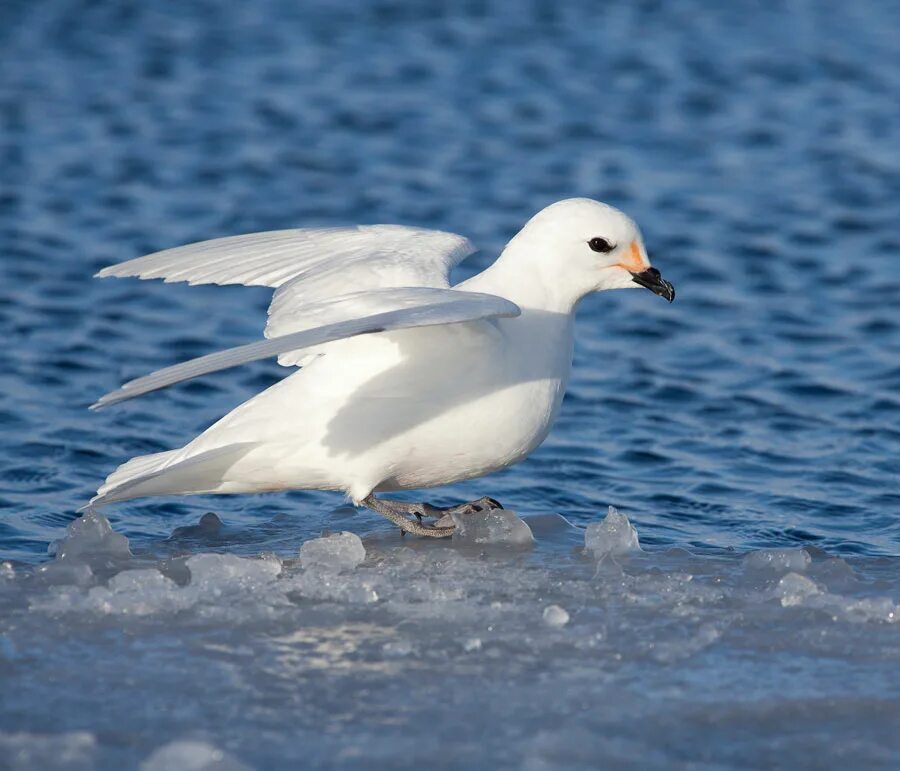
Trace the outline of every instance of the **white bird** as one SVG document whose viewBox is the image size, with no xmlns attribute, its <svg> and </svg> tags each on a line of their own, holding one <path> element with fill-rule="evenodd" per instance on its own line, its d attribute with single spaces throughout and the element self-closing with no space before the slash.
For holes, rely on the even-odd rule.
<svg viewBox="0 0 900 771">
<path fill-rule="evenodd" d="M 572 365 L 574 312 L 579 299 L 594 291 L 643 286 L 672 302 L 675 289 L 650 265 L 638 226 L 627 216 L 609 205 L 580 197 L 558 202 L 535 214 L 488 269 L 451 288 L 449 270 L 475 249 L 467 239 L 456 234 L 391 225 L 286 230 L 223 238 L 171 249 L 105 268 L 97 276 L 160 278 L 170 281 L 274 286 L 264 340 L 177 364 L 128 383 L 97 401 L 93 408 L 113 404 L 196 376 L 277 354 L 282 365 L 303 367 L 241 405 L 180 449 L 133 458 L 109 475 L 88 507 L 145 496 L 259 492 L 298 489 L 334 490 L 387 517 L 404 531 L 431 536 L 450 536 L 454 527 L 422 524 L 422 517 L 501 506 L 490 497 L 447 509 L 377 498 L 374 493 L 432 487 L 484 475 L 523 460 L 546 438 L 560 407 Z"/>
</svg>

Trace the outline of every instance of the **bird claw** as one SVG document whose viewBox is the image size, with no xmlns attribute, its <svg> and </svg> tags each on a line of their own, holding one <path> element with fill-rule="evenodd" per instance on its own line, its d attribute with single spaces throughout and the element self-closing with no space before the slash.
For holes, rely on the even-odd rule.
<svg viewBox="0 0 900 771">
<path fill-rule="evenodd" d="M 493 498 L 485 496 L 482 498 L 463 504 L 445 509 L 445 513 L 465 515 L 485 512 L 495 509 L 502 509 L 504 508 L 500 502 Z"/>
<path fill-rule="evenodd" d="M 403 537 L 408 532 L 421 536 L 446 537 L 452 535 L 456 528 L 452 518 L 454 514 L 467 515 L 504 508 L 496 499 L 485 496 L 479 499 L 453 507 L 439 508 L 425 502 L 414 504 L 402 502 L 380 500 L 371 495 L 362 501 L 364 505 L 383 515 L 399 527 Z M 422 523 L 425 517 L 438 520 L 434 525 Z M 415 516 L 414 521 L 410 515 Z"/>
</svg>

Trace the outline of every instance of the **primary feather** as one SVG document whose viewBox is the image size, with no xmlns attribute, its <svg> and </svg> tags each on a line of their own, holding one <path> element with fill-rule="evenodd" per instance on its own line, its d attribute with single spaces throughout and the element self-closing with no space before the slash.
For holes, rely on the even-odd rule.
<svg viewBox="0 0 900 771">
<path fill-rule="evenodd" d="M 308 281 L 306 299 L 323 299 L 321 291 L 331 291 L 325 277 L 339 271 L 345 286 L 349 283 L 360 289 L 388 286 L 446 286 L 449 269 L 476 250 L 468 239 L 452 233 L 394 225 L 370 225 L 353 227 L 282 230 L 227 237 L 172 248 L 107 267 L 98 272 L 97 277 L 135 277 L 145 279 L 161 278 L 168 282 L 187 282 L 191 284 L 233 284 L 278 287 L 303 274 Z M 314 291 L 316 277 L 325 285 Z"/>
<path fill-rule="evenodd" d="M 376 290 L 310 309 L 309 319 L 345 314 L 348 307 L 358 308 L 360 304 L 373 308 L 380 308 L 381 312 L 363 316 L 353 315 L 348 318 L 277 337 L 219 351 L 159 370 L 126 383 L 118 390 L 108 393 L 91 406 L 93 410 L 142 395 L 196 377 L 257 360 L 363 334 L 416 327 L 455 323 L 491 317 L 508 317 L 520 315 L 520 309 L 512 302 L 493 295 L 444 289 L 407 288 L 398 290 Z"/>
<path fill-rule="evenodd" d="M 380 297 L 368 303 L 360 297 L 365 290 L 405 287 L 449 288 L 449 270 L 476 250 L 469 240 L 454 233 L 395 225 L 370 225 L 334 228 L 292 229 L 226 237 L 172 248 L 103 268 L 97 277 L 129 277 L 201 284 L 268 286 L 276 289 L 269 310 L 264 336 L 272 338 L 360 315 L 395 309 Z M 324 351 L 324 347 L 282 353 L 277 360 L 286 367 L 304 364 Z"/>
</svg>

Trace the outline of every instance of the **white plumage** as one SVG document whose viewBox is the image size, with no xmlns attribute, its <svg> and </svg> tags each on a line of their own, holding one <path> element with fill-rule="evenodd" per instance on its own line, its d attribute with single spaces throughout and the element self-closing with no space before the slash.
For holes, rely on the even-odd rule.
<svg viewBox="0 0 900 771">
<path fill-rule="evenodd" d="M 312 300 L 329 296 L 327 285 L 335 267 L 362 282 L 360 289 L 404 285 L 446 287 L 449 269 L 476 250 L 468 239 L 452 233 L 393 225 L 372 225 L 336 228 L 292 229 L 226 237 L 173 248 L 104 268 L 97 277 L 163 278 L 165 282 L 280 287 L 295 277 L 305 276 L 307 297 Z"/>
<path fill-rule="evenodd" d="M 391 225 L 283 231 L 232 237 L 171 249 L 106 268 L 98 276 L 153 278 L 196 283 L 261 285 L 275 287 L 264 340 L 206 356 L 142 377 L 103 397 L 95 406 L 104 406 L 216 370 L 276 354 L 283 365 L 307 365 L 241 405 L 182 448 L 130 460 L 110 475 L 90 504 L 97 505 L 148 495 L 249 492 L 300 488 L 339 490 L 360 503 L 376 491 L 429 487 L 485 474 L 525 458 L 545 437 L 560 406 L 571 365 L 574 306 L 585 293 L 602 289 L 644 286 L 671 299 L 675 292 L 649 264 L 637 226 L 620 211 L 587 199 L 572 199 L 552 205 L 531 219 L 490 268 L 454 288 L 449 285 L 449 270 L 474 250 L 468 239 L 453 234 Z"/>
</svg>

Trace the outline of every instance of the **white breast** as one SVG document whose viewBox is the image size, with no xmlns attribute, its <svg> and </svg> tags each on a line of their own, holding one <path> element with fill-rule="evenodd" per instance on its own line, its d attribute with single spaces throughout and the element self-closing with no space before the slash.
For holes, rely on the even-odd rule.
<svg viewBox="0 0 900 771">
<path fill-rule="evenodd" d="M 363 486 L 374 482 L 378 489 L 411 489 L 435 486 L 483 475 L 523 460 L 544 440 L 558 413 L 567 383 L 572 357 L 572 328 L 569 318 L 555 314 L 526 314 L 510 323 L 505 320 L 468 325 L 453 334 L 452 354 L 434 349 L 411 382 L 416 384 L 404 401 L 401 423 L 396 423 L 398 411 L 385 418 L 385 442 L 367 456 L 376 462 Z"/>
<path fill-rule="evenodd" d="M 375 489 L 400 489 L 436 486 L 489 473 L 525 458 L 547 435 L 561 403 L 571 365 L 572 328 L 569 316 L 528 311 L 518 318 L 465 323 L 368 335 L 332 344 L 329 353 L 236 409 L 184 449 L 191 454 L 233 442 L 259 442 L 262 446 L 254 454 L 255 474 L 270 475 L 273 486 L 342 489 L 358 500 Z M 255 480 L 265 487 L 267 478 Z"/>
</svg>

